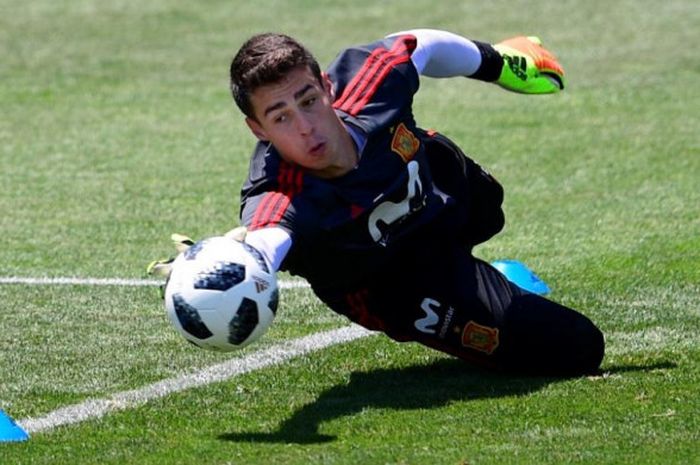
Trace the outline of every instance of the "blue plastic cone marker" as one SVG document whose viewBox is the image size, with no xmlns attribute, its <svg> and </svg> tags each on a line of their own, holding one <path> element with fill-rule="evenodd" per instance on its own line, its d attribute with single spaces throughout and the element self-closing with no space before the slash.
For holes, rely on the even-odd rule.
<svg viewBox="0 0 700 465">
<path fill-rule="evenodd" d="M 0 410 L 0 442 L 7 441 L 25 441 L 30 437 L 21 427 L 16 424 L 12 418 L 7 415 L 4 411 Z"/>
<path fill-rule="evenodd" d="M 498 260 L 490 263 L 499 271 L 511 282 L 525 290 L 535 294 L 544 295 L 549 293 L 550 289 L 545 282 L 540 279 L 537 275 L 521 262 L 513 260 Z"/>
</svg>

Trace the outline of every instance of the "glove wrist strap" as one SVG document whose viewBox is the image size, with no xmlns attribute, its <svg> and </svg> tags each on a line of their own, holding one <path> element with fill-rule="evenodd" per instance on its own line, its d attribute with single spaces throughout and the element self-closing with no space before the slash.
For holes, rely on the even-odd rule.
<svg viewBox="0 0 700 465">
<path fill-rule="evenodd" d="M 504 65 L 504 61 L 500 53 L 491 45 L 487 43 L 477 41 L 473 41 L 481 53 L 481 64 L 475 73 L 469 76 L 470 78 L 489 82 L 493 82 L 499 79 Z"/>
</svg>

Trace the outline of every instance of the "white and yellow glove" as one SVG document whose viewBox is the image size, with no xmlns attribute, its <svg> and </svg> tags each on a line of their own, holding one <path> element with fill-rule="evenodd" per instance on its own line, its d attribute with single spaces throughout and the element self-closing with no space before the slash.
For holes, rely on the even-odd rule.
<svg viewBox="0 0 700 465">
<path fill-rule="evenodd" d="M 247 234 L 247 228 L 244 226 L 240 226 L 231 230 L 224 234 L 224 237 L 230 238 L 235 240 L 239 242 L 244 242 Z"/>
<path fill-rule="evenodd" d="M 166 259 L 155 260 L 149 263 L 146 269 L 147 274 L 154 276 L 158 276 L 167 278 L 170 274 L 173 262 L 177 255 Z M 195 242 L 187 236 L 177 233 L 173 233 L 170 237 L 177 252 L 179 254 L 189 249 Z"/>
<path fill-rule="evenodd" d="M 177 252 L 176 255 L 166 259 L 156 260 L 149 263 L 146 269 L 147 274 L 154 276 L 159 276 L 167 278 L 171 274 L 172 264 L 177 256 L 186 251 L 196 242 L 186 235 L 177 233 L 173 233 L 170 237 Z M 239 226 L 227 232 L 224 236 L 240 242 L 244 242 L 248 229 L 244 226 Z"/>
</svg>

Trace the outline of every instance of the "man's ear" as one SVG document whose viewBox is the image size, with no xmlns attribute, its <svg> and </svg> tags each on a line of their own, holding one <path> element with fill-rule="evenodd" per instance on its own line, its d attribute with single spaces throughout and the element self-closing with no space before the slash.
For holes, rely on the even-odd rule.
<svg viewBox="0 0 700 465">
<path fill-rule="evenodd" d="M 335 92 L 334 90 L 333 83 L 326 72 L 322 72 L 321 77 L 322 75 L 322 79 L 323 87 L 326 92 L 329 96 L 331 100 L 331 102 L 335 100 Z"/>
<path fill-rule="evenodd" d="M 266 141 L 268 140 L 266 132 L 258 122 L 252 118 L 246 117 L 245 121 L 251 131 L 259 140 Z"/>
</svg>

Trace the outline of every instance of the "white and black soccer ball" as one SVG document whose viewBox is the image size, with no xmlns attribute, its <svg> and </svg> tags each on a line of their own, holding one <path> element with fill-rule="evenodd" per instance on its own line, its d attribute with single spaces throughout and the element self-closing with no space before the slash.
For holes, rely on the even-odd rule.
<svg viewBox="0 0 700 465">
<path fill-rule="evenodd" d="M 275 275 L 260 252 L 247 244 L 225 237 L 213 237 L 197 242 L 175 259 L 165 290 L 165 307 L 171 323 L 188 341 L 202 348 L 220 351 L 230 351 L 242 348 L 260 338 L 270 327 L 277 309 L 279 294 Z"/>
</svg>

